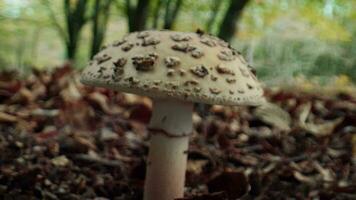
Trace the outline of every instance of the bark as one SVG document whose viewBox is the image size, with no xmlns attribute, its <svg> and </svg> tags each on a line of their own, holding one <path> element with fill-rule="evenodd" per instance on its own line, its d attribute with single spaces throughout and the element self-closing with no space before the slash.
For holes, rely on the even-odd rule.
<svg viewBox="0 0 356 200">
<path fill-rule="evenodd" d="M 230 0 L 230 3 L 228 9 L 220 26 L 220 30 L 218 36 L 226 41 L 230 42 L 233 36 L 238 30 L 236 24 L 239 20 L 243 10 L 246 6 L 249 1 L 250 0 Z"/>
</svg>

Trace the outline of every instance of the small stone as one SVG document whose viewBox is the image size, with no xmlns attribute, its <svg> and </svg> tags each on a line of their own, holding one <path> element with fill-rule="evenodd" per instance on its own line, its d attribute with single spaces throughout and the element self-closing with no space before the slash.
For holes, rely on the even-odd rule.
<svg viewBox="0 0 356 200">
<path fill-rule="evenodd" d="M 229 94 L 233 95 L 234 93 L 234 91 L 230 90 L 229 89 Z"/>
<path fill-rule="evenodd" d="M 100 140 L 105 142 L 106 141 L 110 141 L 115 140 L 119 138 L 118 134 L 117 134 L 109 129 L 108 128 L 104 128 L 101 130 L 100 139 Z"/>
<path fill-rule="evenodd" d="M 165 65 L 170 68 L 176 67 L 180 65 L 180 59 L 177 57 L 166 57 L 164 60 Z"/>
<path fill-rule="evenodd" d="M 51 163 L 56 166 L 63 167 L 69 164 L 70 160 L 69 162 L 68 158 L 64 155 L 56 157 L 52 159 L 51 158 Z"/>
<path fill-rule="evenodd" d="M 190 70 L 193 74 L 201 78 L 203 78 L 210 73 L 208 72 L 207 68 L 202 65 L 197 65 L 199 66 L 192 67 Z"/>
<path fill-rule="evenodd" d="M 121 49 L 126 52 L 132 49 L 134 45 L 133 43 L 125 43 L 127 44 L 122 45 Z"/>
</svg>

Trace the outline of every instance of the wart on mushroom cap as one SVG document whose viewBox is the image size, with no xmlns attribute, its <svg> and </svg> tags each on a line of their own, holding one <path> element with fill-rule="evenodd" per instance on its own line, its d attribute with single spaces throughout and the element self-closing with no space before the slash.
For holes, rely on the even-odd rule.
<svg viewBox="0 0 356 200">
<path fill-rule="evenodd" d="M 188 33 L 168 31 L 144 31 L 130 34 L 108 46 L 96 55 L 93 62 L 84 71 L 82 78 L 83 82 L 90 85 L 98 85 L 126 92 L 143 94 L 151 97 L 166 98 L 167 96 L 184 100 L 214 104 L 240 105 L 245 104 L 257 105 L 264 101 L 263 92 L 260 85 L 254 75 L 253 70 L 246 62 L 237 51 L 231 48 L 229 44 L 216 37 L 201 33 Z M 170 87 L 164 87 L 164 83 L 172 83 L 173 81 L 176 85 L 174 88 Z M 191 82 L 193 79 L 195 84 L 186 84 Z M 162 82 L 159 85 L 158 80 Z"/>
</svg>

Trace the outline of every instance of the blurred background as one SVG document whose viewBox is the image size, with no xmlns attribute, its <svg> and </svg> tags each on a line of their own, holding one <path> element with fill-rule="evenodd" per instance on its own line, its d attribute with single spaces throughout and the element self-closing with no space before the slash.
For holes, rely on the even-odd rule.
<svg viewBox="0 0 356 200">
<path fill-rule="evenodd" d="M 258 76 L 268 85 L 278 85 L 282 82 L 302 84 L 307 88 L 314 84 L 331 85 L 345 87 L 356 81 L 356 0 L 350 0 L 210 0 L 0 0 L 0 69 L 12 68 L 25 72 L 32 68 L 46 69 L 56 67 L 70 60 L 76 68 L 83 68 L 89 59 L 105 44 L 122 37 L 129 32 L 147 29 L 170 29 L 180 31 L 195 31 L 199 29 L 220 37 L 232 43 L 232 46 L 241 51 L 248 60 L 257 70 Z"/>
</svg>

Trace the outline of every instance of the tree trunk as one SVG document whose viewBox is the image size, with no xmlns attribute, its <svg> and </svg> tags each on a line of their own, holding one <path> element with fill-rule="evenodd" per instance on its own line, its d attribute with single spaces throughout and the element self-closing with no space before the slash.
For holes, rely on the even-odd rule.
<svg viewBox="0 0 356 200">
<path fill-rule="evenodd" d="M 67 58 L 70 60 L 74 60 L 75 59 L 78 43 L 80 33 L 82 28 L 86 22 L 87 20 L 85 17 L 87 2 L 86 0 L 79 0 L 74 4 L 76 5 L 71 5 L 70 0 L 65 0 L 64 3 L 64 9 L 66 20 L 67 31 L 68 35 L 66 43 L 67 54 Z"/>
<path fill-rule="evenodd" d="M 220 30 L 218 36 L 226 41 L 230 42 L 234 34 L 238 31 L 237 28 L 236 24 L 239 20 L 243 10 L 249 1 L 250 0 L 230 0 L 230 3 L 227 11 L 223 20 L 223 21 L 220 26 Z"/>
<path fill-rule="evenodd" d="M 107 14 L 109 11 L 112 0 L 96 0 L 95 3 L 94 7 L 94 11 L 92 19 L 93 24 L 92 29 L 92 41 L 91 48 L 90 57 L 93 57 L 100 49 L 103 42 L 106 31 L 109 18 L 109 15 Z"/>
<path fill-rule="evenodd" d="M 173 1 L 174 0 L 168 0 L 167 4 L 166 5 L 166 9 L 164 21 L 164 29 L 172 29 L 174 23 L 177 17 L 178 13 L 179 12 L 183 1 L 181 0 L 176 0 L 174 4 Z"/>
<path fill-rule="evenodd" d="M 133 7 L 130 0 L 126 0 L 126 13 L 127 15 L 129 32 L 140 31 L 145 29 L 146 25 L 148 12 L 149 10 L 149 6 L 150 0 L 138 0 L 136 7 Z"/>
</svg>

